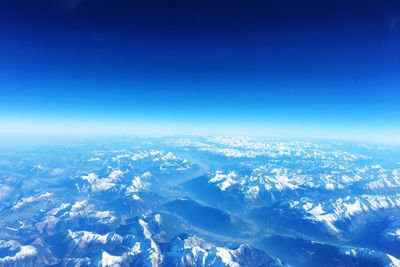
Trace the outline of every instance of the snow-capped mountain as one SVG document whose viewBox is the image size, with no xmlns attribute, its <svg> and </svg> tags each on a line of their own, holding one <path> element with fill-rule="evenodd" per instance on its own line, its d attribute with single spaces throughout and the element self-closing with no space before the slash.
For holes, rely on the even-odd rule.
<svg viewBox="0 0 400 267">
<path fill-rule="evenodd" d="M 315 141 L 277 140 L 243 137 L 143 137 L 109 140 L 98 143 L 89 140 L 75 144 L 61 144 L 51 149 L 0 154 L 0 266 L 272 266 L 400 266 L 400 149 L 396 147 Z"/>
</svg>

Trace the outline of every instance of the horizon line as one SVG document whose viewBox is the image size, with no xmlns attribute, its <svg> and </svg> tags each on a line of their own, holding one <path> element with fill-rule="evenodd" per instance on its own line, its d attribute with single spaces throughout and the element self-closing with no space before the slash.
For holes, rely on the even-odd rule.
<svg viewBox="0 0 400 267">
<path fill-rule="evenodd" d="M 170 136 L 229 136 L 236 137 L 240 136 L 279 139 L 304 139 L 357 142 L 362 143 L 370 143 L 400 145 L 400 131 L 374 131 L 357 128 L 353 129 L 345 128 L 339 129 L 324 127 L 312 127 L 304 125 L 300 126 L 276 125 L 264 123 L 250 124 L 236 123 L 238 124 L 213 122 L 207 123 L 201 123 L 189 122 L 185 123 L 169 122 L 164 121 L 160 122 L 148 122 L 144 123 L 134 122 L 124 122 L 99 121 L 96 123 L 91 122 L 65 121 L 0 121 L 0 135 L 4 137 L 12 135 L 18 136 L 29 135 L 36 136 L 40 135 L 45 136 L 114 136 L 140 135 L 149 136 L 153 135 Z"/>
</svg>

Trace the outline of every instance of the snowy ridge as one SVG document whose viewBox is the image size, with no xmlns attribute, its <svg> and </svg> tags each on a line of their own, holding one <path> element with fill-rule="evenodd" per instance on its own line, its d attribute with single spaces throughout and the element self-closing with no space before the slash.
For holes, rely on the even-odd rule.
<svg viewBox="0 0 400 267">
<path fill-rule="evenodd" d="M 284 266 L 284 264 L 278 260 L 272 258 L 264 252 L 243 244 L 236 249 L 231 249 L 215 246 L 207 242 L 196 236 L 180 235 L 174 240 L 171 248 L 166 255 L 166 266 L 225 266 L 230 267 L 249 266 Z"/>
<path fill-rule="evenodd" d="M 0 240 L 0 250 L 7 250 L 9 255 L 0 258 L 0 266 L 34 266 L 35 264 L 36 257 L 38 253 L 37 249 L 35 247 L 28 245 L 20 245 L 17 241 L 9 240 L 11 241 Z"/>
<path fill-rule="evenodd" d="M 55 149 L 0 154 L 0 266 L 274 266 L 289 264 L 316 267 L 327 265 L 350 266 L 398 266 L 400 257 L 400 163 L 400 149 L 371 145 L 367 146 L 331 141 L 278 140 L 244 137 L 205 137 L 187 136 L 135 137 L 119 139 L 95 140 L 59 146 Z"/>
<path fill-rule="evenodd" d="M 349 219 L 362 213 L 374 212 L 387 209 L 400 209 L 400 194 L 391 196 L 373 195 L 349 196 L 326 202 L 314 204 L 307 198 L 303 198 L 299 201 L 295 201 L 290 204 L 290 208 L 299 208 L 304 210 L 308 214 L 307 218 L 325 223 L 328 228 L 334 232 L 338 233 L 339 231 L 334 224 L 335 222 L 340 220 Z"/>
</svg>

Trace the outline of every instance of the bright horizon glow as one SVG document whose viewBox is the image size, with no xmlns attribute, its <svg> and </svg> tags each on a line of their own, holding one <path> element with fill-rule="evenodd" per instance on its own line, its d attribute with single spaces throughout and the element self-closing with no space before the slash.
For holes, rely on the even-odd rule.
<svg viewBox="0 0 400 267">
<path fill-rule="evenodd" d="M 345 129 L 341 130 L 333 129 L 304 128 L 285 126 L 263 125 L 259 125 L 248 123 L 235 124 L 209 123 L 172 122 L 168 123 L 164 121 L 154 122 L 145 121 L 127 122 L 103 121 L 99 122 L 93 121 L 62 121 L 58 120 L 36 121 L 32 120 L 22 121 L 5 121 L 0 120 L 0 133 L 3 137 L 9 135 L 117 135 L 188 135 L 211 136 L 215 135 L 228 136 L 250 136 L 283 139 L 287 138 L 294 139 L 321 139 L 347 141 L 366 142 L 400 145 L 400 137 L 397 131 L 371 131 L 359 129 Z"/>
</svg>

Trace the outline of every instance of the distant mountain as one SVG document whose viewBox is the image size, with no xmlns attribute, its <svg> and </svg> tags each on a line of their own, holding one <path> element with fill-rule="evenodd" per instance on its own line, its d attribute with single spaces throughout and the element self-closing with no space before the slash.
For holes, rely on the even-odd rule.
<svg viewBox="0 0 400 267">
<path fill-rule="evenodd" d="M 150 137 L 141 136 L 132 138 L 114 138 L 63 143 L 44 148 L 2 152 L 0 158 L 0 266 L 277 266 L 400 266 L 400 147 L 316 141 L 277 140 L 243 137 L 206 137 L 180 136 Z"/>
</svg>

